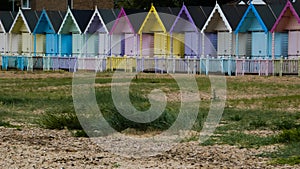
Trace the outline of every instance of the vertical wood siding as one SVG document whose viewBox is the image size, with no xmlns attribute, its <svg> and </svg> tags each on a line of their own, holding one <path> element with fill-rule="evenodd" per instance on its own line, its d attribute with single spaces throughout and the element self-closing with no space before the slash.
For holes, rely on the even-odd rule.
<svg viewBox="0 0 300 169">
<path fill-rule="evenodd" d="M 292 57 L 299 56 L 300 54 L 300 31 L 289 31 L 288 40 L 289 44 L 288 49 L 288 55 Z"/>
<path fill-rule="evenodd" d="M 217 42 L 218 44 L 217 34 L 215 33 L 205 33 L 204 40 L 204 56 L 215 57 L 217 56 Z"/>
<path fill-rule="evenodd" d="M 173 55 L 176 57 L 184 57 L 185 43 L 184 45 L 185 41 L 185 35 L 180 33 L 175 33 L 171 36 L 173 36 Z"/>
<path fill-rule="evenodd" d="M 38 55 L 43 54 L 45 53 L 46 43 L 46 35 L 40 34 L 36 34 L 36 52 Z"/>
<path fill-rule="evenodd" d="M 59 43 L 58 39 L 59 41 L 59 39 L 57 34 L 46 34 L 46 54 L 47 56 L 51 55 L 49 56 L 57 55 L 59 53 L 58 49 Z"/>
</svg>

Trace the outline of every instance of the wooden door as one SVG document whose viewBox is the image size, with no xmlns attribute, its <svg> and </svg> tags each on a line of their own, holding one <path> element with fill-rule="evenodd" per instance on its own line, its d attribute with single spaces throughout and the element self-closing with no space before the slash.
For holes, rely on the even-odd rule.
<svg viewBox="0 0 300 169">
<path fill-rule="evenodd" d="M 46 34 L 46 55 L 57 55 L 58 53 L 58 43 L 59 45 L 58 39 L 58 35 L 56 34 Z"/>
<path fill-rule="evenodd" d="M 98 42 L 99 41 L 98 45 L 99 49 L 98 48 L 99 55 L 104 56 L 102 55 L 107 55 L 108 50 L 109 52 L 108 47 L 109 47 L 108 38 L 107 34 L 99 34 L 99 38 Z"/>
<path fill-rule="evenodd" d="M 31 47 L 32 41 L 32 36 L 28 33 L 22 33 L 22 49 L 21 47 L 22 51 L 21 53 L 23 53 L 27 54 L 32 52 L 32 45 Z"/>
<path fill-rule="evenodd" d="M 130 56 L 134 56 L 135 54 L 135 48 L 134 46 L 136 45 L 135 41 L 135 37 L 134 34 L 125 34 L 125 55 Z"/>
<path fill-rule="evenodd" d="M 36 37 L 36 54 L 38 55 L 45 54 L 46 42 L 46 35 L 41 34 L 37 34 L 35 35 Z"/>
<path fill-rule="evenodd" d="M 184 43 L 185 39 L 185 35 L 181 33 L 177 33 L 173 34 L 173 56 L 178 57 L 184 57 L 185 45 Z"/>
<path fill-rule="evenodd" d="M 112 35 L 111 36 L 111 51 L 112 55 L 118 56 L 121 55 L 121 40 L 122 42 L 121 36 L 122 38 L 121 34 L 114 34 Z"/>
<path fill-rule="evenodd" d="M 267 56 L 267 49 L 266 34 L 263 32 L 252 32 L 252 51 L 251 53 L 252 57 L 263 57 Z"/>
<path fill-rule="evenodd" d="M 79 34 L 73 34 L 72 37 L 72 52 L 74 56 L 82 54 L 83 50 L 83 44 L 84 46 L 83 39 L 83 35 Z"/>
<path fill-rule="evenodd" d="M 7 42 L 6 35 L 5 33 L 0 33 L 0 53 L 5 53 L 6 49 Z"/>
<path fill-rule="evenodd" d="M 64 56 L 64 55 L 68 56 L 72 54 L 72 35 L 70 34 L 62 34 L 61 37 L 61 55 Z"/>
<path fill-rule="evenodd" d="M 205 57 L 215 57 L 217 54 L 217 46 L 218 42 L 217 35 L 216 33 L 206 33 L 204 37 L 204 43 L 205 41 L 204 48 L 204 53 Z"/>
<path fill-rule="evenodd" d="M 289 57 L 293 57 L 298 56 L 300 55 L 300 31 L 289 31 L 288 36 L 288 53 Z"/>
</svg>

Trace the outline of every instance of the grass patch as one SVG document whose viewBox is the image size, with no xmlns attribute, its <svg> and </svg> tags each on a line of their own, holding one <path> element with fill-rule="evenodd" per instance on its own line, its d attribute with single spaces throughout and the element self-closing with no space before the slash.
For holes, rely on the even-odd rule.
<svg viewBox="0 0 300 169">
<path fill-rule="evenodd" d="M 274 165 L 281 164 L 286 164 L 293 165 L 300 164 L 300 153 L 299 149 L 300 145 L 300 142 L 293 142 L 291 143 L 286 145 L 278 149 L 277 151 L 269 153 L 264 153 L 259 156 L 272 158 L 271 162 L 270 163 Z"/>
<path fill-rule="evenodd" d="M 224 144 L 233 145 L 237 146 L 241 148 L 251 148 L 258 147 L 262 146 L 269 145 L 276 143 L 276 140 L 274 136 L 263 137 L 255 135 L 242 133 L 243 132 L 228 132 L 230 133 L 225 133 L 218 137 L 213 137 L 209 139 L 201 145 L 205 145 Z"/>
</svg>

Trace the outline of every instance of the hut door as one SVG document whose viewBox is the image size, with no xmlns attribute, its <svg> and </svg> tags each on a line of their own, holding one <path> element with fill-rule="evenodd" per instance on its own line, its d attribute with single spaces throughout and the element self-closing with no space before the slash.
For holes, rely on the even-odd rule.
<svg viewBox="0 0 300 169">
<path fill-rule="evenodd" d="M 297 56 L 299 56 L 300 54 L 300 31 L 290 31 L 288 37 L 288 55 L 292 57 Z"/>
<path fill-rule="evenodd" d="M 121 51 L 120 55 L 123 56 L 125 55 L 125 35 L 123 34 L 121 34 Z"/>
<path fill-rule="evenodd" d="M 237 47 L 238 45 L 238 51 L 237 56 L 240 57 L 245 57 L 247 56 L 247 52 L 248 37 L 248 33 L 240 33 L 236 36 L 238 36 L 238 42 Z M 250 45 L 248 45 L 249 46 L 251 46 L 251 42 L 250 40 Z"/>
<path fill-rule="evenodd" d="M 54 55 L 58 54 L 58 38 L 56 34 L 46 34 L 46 55 Z"/>
<path fill-rule="evenodd" d="M 11 36 L 11 52 L 14 53 L 20 53 L 21 49 L 21 43 L 22 43 L 21 39 L 21 35 L 19 34 L 11 34 L 12 38 Z"/>
<path fill-rule="evenodd" d="M 106 55 L 108 50 L 106 49 L 108 48 L 107 35 L 105 34 L 99 34 L 99 41 L 98 39 L 99 43 L 98 42 L 99 46 L 99 55 Z"/>
<path fill-rule="evenodd" d="M 87 56 L 91 57 L 94 56 L 98 55 L 99 51 L 98 53 L 98 48 L 97 48 L 99 40 L 98 34 L 91 34 L 87 35 L 87 41 L 85 45 L 86 45 L 87 49 Z"/>
<path fill-rule="evenodd" d="M 31 45 L 32 41 L 31 43 L 32 38 L 31 40 L 32 36 L 28 33 L 22 33 L 22 52 L 20 53 L 28 53 L 32 52 Z"/>
<path fill-rule="evenodd" d="M 6 48 L 6 40 L 5 36 L 7 36 L 3 33 L 0 33 L 0 53 L 4 53 Z"/>
<path fill-rule="evenodd" d="M 116 55 L 117 56 L 121 54 L 121 34 L 113 34 L 111 40 L 111 45 L 112 55 Z"/>
<path fill-rule="evenodd" d="M 46 43 L 45 45 L 46 41 L 45 43 L 46 38 L 45 35 L 41 34 L 36 34 L 36 52 L 39 56 L 39 54 L 44 54 L 45 52 L 45 47 Z"/>
<path fill-rule="evenodd" d="M 167 50 L 166 46 L 168 45 L 167 42 L 166 35 L 162 33 L 155 33 L 154 36 L 154 55 L 156 55 L 160 57 L 165 56 L 166 53 L 169 53 L 165 50 Z"/>
<path fill-rule="evenodd" d="M 267 51 L 266 41 L 265 36 L 266 38 L 266 34 L 263 32 L 253 32 L 252 35 L 252 57 L 263 57 L 267 56 L 266 49 Z"/>
<path fill-rule="evenodd" d="M 204 38 L 205 44 L 204 43 L 204 48 L 205 52 L 204 50 L 205 57 L 207 56 L 211 57 L 215 57 L 217 54 L 217 42 L 218 44 L 217 34 L 215 33 L 206 33 Z"/>
<path fill-rule="evenodd" d="M 150 34 L 142 34 L 142 52 L 141 50 L 142 56 L 146 56 L 153 57 L 154 53 L 154 35 L 149 33 Z"/>
<path fill-rule="evenodd" d="M 199 37 L 200 38 L 198 33 L 192 32 L 189 32 L 185 33 L 184 41 L 185 45 L 185 55 L 188 56 L 196 56 L 198 52 L 198 50 L 200 46 L 199 43 L 200 41 Z"/>
<path fill-rule="evenodd" d="M 72 35 L 70 34 L 64 34 L 62 35 L 61 36 L 61 44 L 62 50 L 61 48 L 61 53 L 63 56 L 66 55 L 67 55 L 67 56 L 72 54 Z"/>
<path fill-rule="evenodd" d="M 75 55 L 80 55 L 82 53 L 83 47 L 83 36 L 80 34 L 73 34 L 72 37 L 73 48 L 71 49 L 73 49 L 72 53 Z"/>
<path fill-rule="evenodd" d="M 184 40 L 185 36 L 184 34 L 176 33 L 177 34 L 173 34 L 173 55 L 176 57 L 183 57 L 184 53 L 184 48 L 185 48 L 184 44 Z"/>
<path fill-rule="evenodd" d="M 231 33 L 227 32 L 218 32 L 218 40 L 217 51 L 219 56 L 227 56 L 231 54 Z"/>
<path fill-rule="evenodd" d="M 130 56 L 134 56 L 135 54 L 134 46 L 135 44 L 134 39 L 135 41 L 134 34 L 125 34 L 125 55 Z"/>
<path fill-rule="evenodd" d="M 282 56 L 286 57 L 288 53 L 288 34 L 286 33 L 275 33 L 275 57 L 278 58 L 281 56 Z"/>
</svg>

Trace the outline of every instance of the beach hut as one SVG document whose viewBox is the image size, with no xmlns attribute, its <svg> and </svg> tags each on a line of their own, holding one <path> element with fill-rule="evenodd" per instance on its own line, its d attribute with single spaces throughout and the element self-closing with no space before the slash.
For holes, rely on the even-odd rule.
<svg viewBox="0 0 300 169">
<path fill-rule="evenodd" d="M 95 11 L 89 10 L 75 10 L 68 8 L 67 12 L 60 27 L 58 32 L 59 36 L 59 52 L 61 56 L 68 56 L 81 57 L 83 52 L 83 48 L 85 41 L 84 42 L 85 37 L 83 33 L 85 30 L 94 12 Z"/>
<path fill-rule="evenodd" d="M 108 9 L 100 9 L 96 8 L 93 15 L 90 20 L 84 32 L 86 36 L 86 47 L 85 45 L 86 51 L 86 56 L 89 57 L 94 57 L 98 56 L 105 57 L 109 55 L 110 55 L 110 38 L 109 33 L 116 18 L 116 13 L 115 15 L 116 10 Z"/>
<path fill-rule="evenodd" d="M 177 17 L 170 30 L 172 47 L 171 49 L 172 55 L 174 55 L 178 57 L 189 57 L 187 58 L 195 57 L 199 57 L 202 52 L 202 37 L 200 31 L 202 28 L 213 8 L 211 7 L 193 6 L 187 7 L 183 5 Z"/>
<path fill-rule="evenodd" d="M 59 52 L 58 47 L 59 49 L 59 40 L 58 35 L 57 33 L 59 28 L 66 13 L 61 11 L 49 11 L 43 10 L 33 32 L 34 36 L 34 52 L 37 57 L 37 55 L 54 56 L 58 56 Z"/>
<path fill-rule="evenodd" d="M 204 56 L 215 57 L 219 56 L 226 57 L 235 56 L 235 36 L 233 33 L 239 21 L 247 8 L 243 5 L 224 5 L 220 6 L 217 2 L 209 17 L 208 18 L 201 31 L 204 34 L 202 39 L 203 43 L 202 48 L 203 46 L 202 53 Z"/>
<path fill-rule="evenodd" d="M 140 56 L 159 57 L 166 57 L 170 55 L 170 47 L 171 49 L 169 31 L 175 20 L 180 10 L 180 8 L 168 8 L 164 7 L 156 8 L 152 5 L 140 28 L 138 32 L 140 36 Z"/>
<path fill-rule="evenodd" d="M 8 54 L 9 52 L 9 31 L 13 23 L 14 19 L 16 15 L 16 13 L 15 12 L 5 11 L 0 11 L 0 54 L 3 55 Z"/>
<path fill-rule="evenodd" d="M 279 4 L 270 5 L 254 4 L 251 3 L 248 7 L 242 18 L 239 23 L 235 31 L 236 37 L 236 43 L 237 45 L 236 50 L 237 56 L 241 57 L 260 58 L 270 58 L 272 54 L 272 36 L 270 31 L 276 20 L 283 8 L 283 6 Z"/>
<path fill-rule="evenodd" d="M 24 11 L 20 9 L 16 16 L 14 21 L 11 27 L 9 32 L 10 34 L 10 50 L 12 54 L 17 55 L 30 55 L 34 53 L 34 49 L 33 45 L 34 41 L 33 31 L 35 27 L 41 13 L 41 12 L 37 11 L 25 10 Z"/>
<path fill-rule="evenodd" d="M 272 44 L 273 48 L 272 53 L 273 58 L 279 58 L 280 56 L 292 58 L 297 58 L 300 54 L 300 18 L 293 5 L 290 1 L 287 1 L 285 6 L 282 11 L 271 30 L 273 36 L 272 40 Z M 298 9 L 300 4 L 299 2 L 297 3 L 299 4 L 295 3 L 293 4 L 298 7 Z"/>
<path fill-rule="evenodd" d="M 137 56 L 137 51 L 139 48 L 139 37 L 137 33 L 141 25 L 145 18 L 147 13 L 143 10 L 137 10 L 127 9 L 121 8 L 121 10 L 110 32 L 110 34 L 112 38 L 112 54 L 115 55 L 128 56 L 133 57 Z"/>
</svg>

